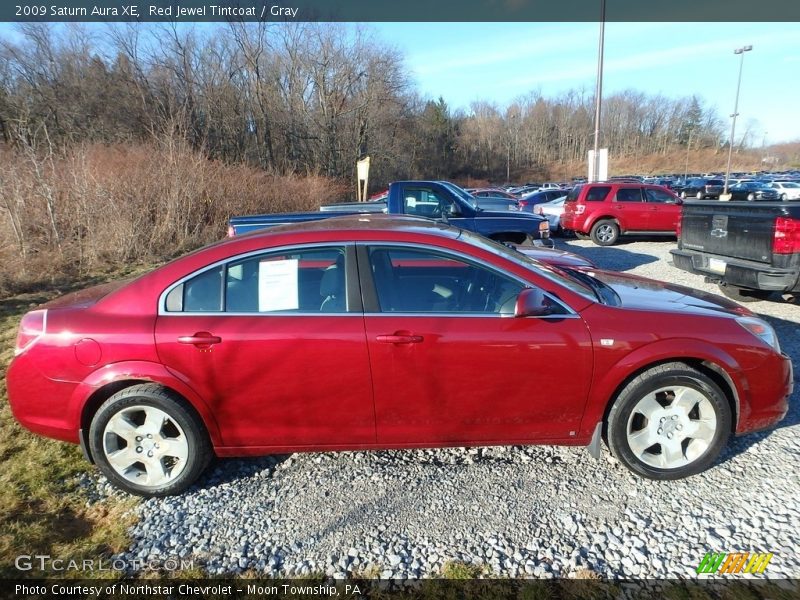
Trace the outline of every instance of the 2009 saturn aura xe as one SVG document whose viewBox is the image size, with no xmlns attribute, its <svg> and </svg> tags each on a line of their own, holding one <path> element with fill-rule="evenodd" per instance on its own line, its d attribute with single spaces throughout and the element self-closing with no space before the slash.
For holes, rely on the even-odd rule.
<svg viewBox="0 0 800 600">
<path fill-rule="evenodd" d="M 512 444 L 584 444 L 597 455 L 603 435 L 615 456 L 635 473 L 654 479 L 677 479 L 710 467 L 730 436 L 774 426 L 786 413 L 793 371 L 771 326 L 743 307 L 721 297 L 625 274 L 545 265 L 503 245 L 444 224 L 404 217 L 361 215 L 271 230 L 219 242 L 169 263 L 132 281 L 88 289 L 47 304 L 23 316 L 7 381 L 12 412 L 23 425 L 40 434 L 79 444 L 112 482 L 133 493 L 152 497 L 182 492 L 198 478 L 212 456 L 239 456 L 302 451 Z"/>
</svg>

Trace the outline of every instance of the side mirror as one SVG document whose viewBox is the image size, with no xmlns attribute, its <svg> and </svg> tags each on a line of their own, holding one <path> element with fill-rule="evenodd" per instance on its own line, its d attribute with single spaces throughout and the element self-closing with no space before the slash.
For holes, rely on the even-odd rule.
<svg viewBox="0 0 800 600">
<path fill-rule="evenodd" d="M 552 308 L 541 289 L 535 288 L 526 288 L 521 291 L 516 300 L 514 317 L 543 316 L 551 314 Z"/>
</svg>

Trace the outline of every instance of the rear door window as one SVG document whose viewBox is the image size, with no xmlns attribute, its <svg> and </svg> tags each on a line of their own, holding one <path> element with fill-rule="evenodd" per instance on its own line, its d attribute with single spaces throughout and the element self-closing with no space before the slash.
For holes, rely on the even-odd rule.
<svg viewBox="0 0 800 600">
<path fill-rule="evenodd" d="M 339 246 L 304 248 L 260 254 L 236 260 L 195 275 L 172 289 L 166 297 L 165 308 L 167 312 L 195 312 L 266 313 L 287 311 L 298 312 L 340 313 L 347 311 L 347 284 L 345 270 L 345 249 Z"/>
<path fill-rule="evenodd" d="M 616 194 L 616 202 L 641 202 L 643 201 L 641 188 L 619 188 Z"/>
</svg>

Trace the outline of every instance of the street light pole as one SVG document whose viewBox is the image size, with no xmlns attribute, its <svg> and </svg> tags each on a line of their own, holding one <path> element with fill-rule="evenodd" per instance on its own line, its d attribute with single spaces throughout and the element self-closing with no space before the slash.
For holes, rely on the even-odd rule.
<svg viewBox="0 0 800 600">
<path fill-rule="evenodd" d="M 599 154 L 599 140 L 601 109 L 604 47 L 604 28 L 605 20 L 606 0 L 601 0 L 600 33 L 599 37 L 598 56 L 596 90 L 595 106 L 593 160 L 593 181 L 599 180 L 599 169 L 600 165 Z"/>
<path fill-rule="evenodd" d="M 723 194 L 727 195 L 729 190 L 729 183 L 732 155 L 734 142 L 736 119 L 738 115 L 738 105 L 742 74 L 744 53 L 753 50 L 752 45 L 746 45 L 734 50 L 734 54 L 740 55 L 740 62 L 734 110 L 733 114 L 731 114 L 732 120 L 732 125 L 729 144 L 729 148 Z"/>
</svg>

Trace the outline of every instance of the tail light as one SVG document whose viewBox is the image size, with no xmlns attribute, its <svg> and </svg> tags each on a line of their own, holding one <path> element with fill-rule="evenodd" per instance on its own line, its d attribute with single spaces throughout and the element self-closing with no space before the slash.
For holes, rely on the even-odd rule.
<svg viewBox="0 0 800 600">
<path fill-rule="evenodd" d="M 800 253 L 800 220 L 786 217 L 778 217 L 776 220 L 772 248 L 773 254 L 789 254 Z"/>
<path fill-rule="evenodd" d="M 236 234 L 235 231 L 234 227 L 231 225 L 229 225 L 227 229 L 227 237 L 235 237 Z"/>
<path fill-rule="evenodd" d="M 15 355 L 19 354 L 32 345 L 39 337 L 45 333 L 46 325 L 46 310 L 35 310 L 24 315 L 20 324 L 17 336 L 15 348 Z"/>
<path fill-rule="evenodd" d="M 519 210 L 523 210 L 528 204 L 528 202 L 524 200 L 519 200 L 518 202 Z"/>
<path fill-rule="evenodd" d="M 574 211 L 576 215 L 580 215 L 584 213 L 586 208 L 586 204 L 576 204 L 574 210 Z"/>
</svg>

